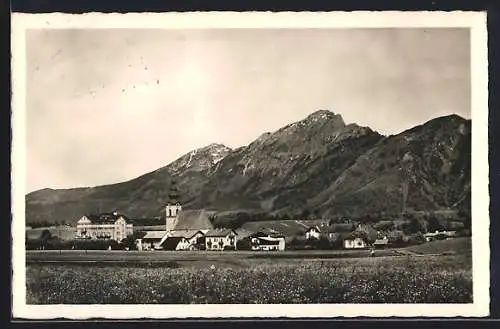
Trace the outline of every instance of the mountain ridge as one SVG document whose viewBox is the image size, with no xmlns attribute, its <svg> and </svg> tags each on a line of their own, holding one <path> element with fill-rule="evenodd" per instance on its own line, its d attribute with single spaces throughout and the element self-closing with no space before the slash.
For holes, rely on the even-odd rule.
<svg viewBox="0 0 500 329">
<path fill-rule="evenodd" d="M 384 136 L 368 127 L 345 123 L 341 115 L 325 110 L 319 110 L 296 122 L 291 123 L 272 132 L 266 132 L 245 146 L 232 149 L 220 143 L 215 143 L 190 151 L 163 167 L 127 181 L 100 186 L 69 189 L 42 189 L 26 194 L 26 215 L 27 223 L 45 220 L 73 222 L 85 213 L 102 209 L 117 210 L 133 217 L 160 217 L 171 180 L 176 179 L 186 208 L 208 208 L 220 211 L 248 209 L 275 214 L 298 214 L 306 212 L 324 216 L 362 216 L 367 213 L 398 212 L 404 207 L 411 210 L 457 208 L 459 202 L 470 203 L 470 156 L 470 121 L 454 114 L 435 118 L 395 135 Z M 402 183 L 400 170 L 405 156 L 414 173 L 408 172 L 408 183 Z M 401 205 L 402 186 L 406 184 L 409 190 L 406 205 Z M 431 169 L 437 165 L 439 169 Z"/>
</svg>

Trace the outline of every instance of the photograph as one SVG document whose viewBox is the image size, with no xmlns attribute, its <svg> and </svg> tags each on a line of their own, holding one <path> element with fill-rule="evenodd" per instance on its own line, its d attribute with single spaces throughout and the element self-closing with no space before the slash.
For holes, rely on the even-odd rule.
<svg viewBox="0 0 500 329">
<path fill-rule="evenodd" d="M 116 14 L 12 14 L 12 63 L 13 99 L 12 122 L 13 312 L 22 318 L 141 317 L 324 317 L 347 316 L 487 316 L 489 311 L 488 107 L 486 14 L 480 12 L 212 13 Z"/>
</svg>

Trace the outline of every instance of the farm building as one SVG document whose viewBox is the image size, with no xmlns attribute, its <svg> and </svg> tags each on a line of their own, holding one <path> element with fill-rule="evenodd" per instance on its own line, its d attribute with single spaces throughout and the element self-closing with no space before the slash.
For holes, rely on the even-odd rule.
<svg viewBox="0 0 500 329">
<path fill-rule="evenodd" d="M 212 230 L 208 231 L 205 235 L 205 244 L 206 250 L 217 250 L 232 249 L 236 249 L 237 234 L 234 230 L 226 229 L 222 229 L 218 230 Z"/>
<path fill-rule="evenodd" d="M 329 232 L 329 227 L 328 223 L 324 222 L 320 222 L 315 225 L 308 228 L 305 232 L 305 237 L 307 240 L 312 239 L 320 239 L 322 235 L 323 236 L 327 237 Z"/>
<path fill-rule="evenodd" d="M 267 234 L 263 232 L 258 232 L 250 236 L 251 242 L 251 250 L 258 251 L 271 251 L 275 250 L 277 251 L 281 251 L 285 250 L 285 237 L 280 235 L 272 234 Z"/>
<path fill-rule="evenodd" d="M 328 239 L 331 241 L 335 241 L 342 240 L 348 237 L 355 229 L 354 225 L 350 224 L 333 224 L 328 227 L 327 233 L 328 231 Z"/>
<path fill-rule="evenodd" d="M 319 239 L 322 233 L 322 231 L 320 227 L 318 226 L 315 226 L 311 227 L 305 231 L 305 235 L 306 239 Z"/>
<path fill-rule="evenodd" d="M 366 248 L 373 244 L 378 238 L 379 233 L 369 225 L 365 224 L 359 224 L 353 232 L 348 236 L 344 240 L 343 246 L 347 249 L 359 249 Z"/>
<path fill-rule="evenodd" d="M 375 240 L 374 244 L 373 242 L 373 247 L 377 249 L 384 249 L 388 247 L 389 241 L 385 236 L 384 238 Z"/>
<path fill-rule="evenodd" d="M 162 249 L 161 245 L 164 237 L 166 233 L 163 231 L 147 231 L 145 236 L 140 239 L 136 240 L 137 249 L 140 250 L 157 250 Z"/>
<path fill-rule="evenodd" d="M 427 242 L 438 240 L 452 239 L 452 238 L 456 237 L 456 231 L 436 231 L 432 233 L 428 233 L 424 234 L 424 237 Z"/>
<path fill-rule="evenodd" d="M 178 230 L 172 231 L 166 233 L 164 238 L 161 243 L 163 249 L 168 250 L 192 250 L 201 249 L 204 241 L 204 233 L 200 230 Z"/>
<path fill-rule="evenodd" d="M 366 238 L 359 236 L 350 236 L 344 240 L 344 245 L 343 245 L 345 249 L 362 249 L 366 248 L 370 245 L 369 244 L 366 239 Z"/>
<path fill-rule="evenodd" d="M 133 233 L 133 225 L 126 222 L 126 216 L 113 212 L 115 213 L 105 213 L 98 215 L 83 216 L 77 223 L 77 230 L 76 237 L 79 238 L 104 239 L 112 239 L 118 241 L 120 241 Z"/>
</svg>

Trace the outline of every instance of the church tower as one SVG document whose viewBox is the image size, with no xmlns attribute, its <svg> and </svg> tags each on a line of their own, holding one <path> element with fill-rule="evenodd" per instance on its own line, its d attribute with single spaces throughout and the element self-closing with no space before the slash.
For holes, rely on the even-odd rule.
<svg viewBox="0 0 500 329">
<path fill-rule="evenodd" d="M 169 191 L 167 204 L 165 209 L 166 225 L 166 231 L 170 231 L 173 230 L 177 222 L 177 218 L 178 214 L 182 209 L 180 201 L 179 192 L 177 186 L 176 181 L 172 179 L 170 185 L 170 191 Z"/>
</svg>

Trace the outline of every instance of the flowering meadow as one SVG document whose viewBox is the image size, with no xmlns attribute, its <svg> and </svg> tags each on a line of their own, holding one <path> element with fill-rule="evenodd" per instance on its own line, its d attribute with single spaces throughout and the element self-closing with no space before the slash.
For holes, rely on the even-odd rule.
<svg viewBox="0 0 500 329">
<path fill-rule="evenodd" d="M 242 262 L 209 262 L 186 264 L 171 262 L 152 266 L 147 264 L 131 266 L 112 264 L 27 264 L 27 304 L 138 304 L 251 303 L 472 303 L 472 271 L 469 258 L 462 255 L 416 257 L 412 256 L 322 260 L 298 260 L 276 261 L 246 260 Z"/>
</svg>

